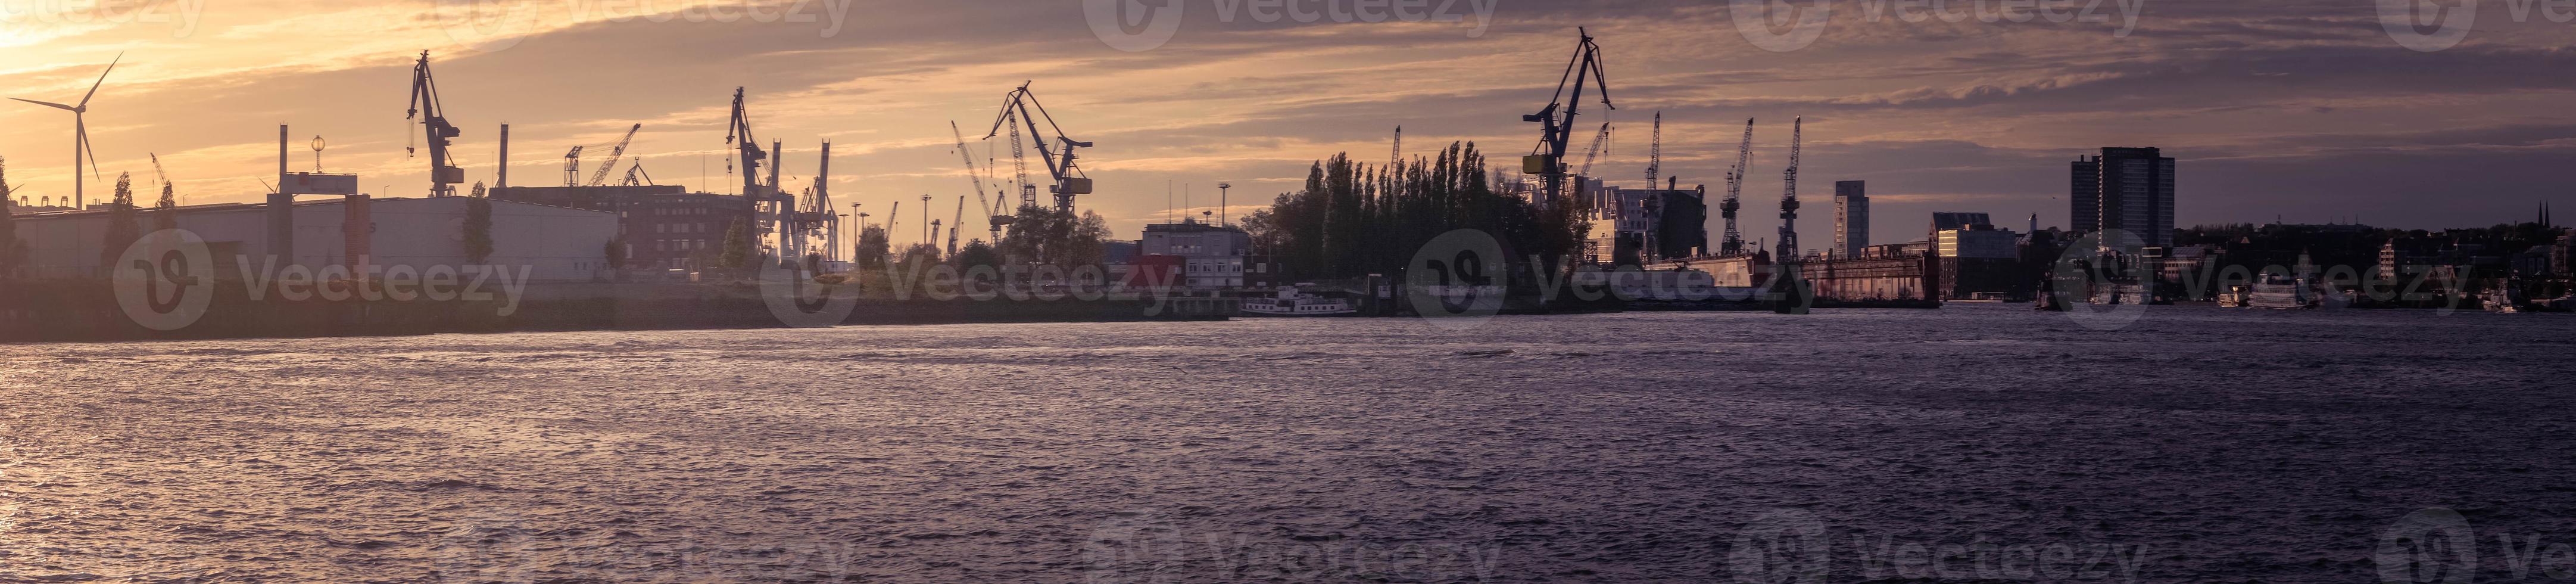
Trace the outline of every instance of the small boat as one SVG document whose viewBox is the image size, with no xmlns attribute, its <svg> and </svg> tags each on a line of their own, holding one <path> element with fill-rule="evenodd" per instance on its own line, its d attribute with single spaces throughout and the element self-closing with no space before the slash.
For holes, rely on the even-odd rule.
<svg viewBox="0 0 2576 584">
<path fill-rule="evenodd" d="M 1272 298 L 1246 298 L 1242 304 L 1242 312 L 1249 316 L 1282 317 L 1321 317 L 1353 315 L 1359 312 L 1345 300 L 1314 295 L 1303 291 L 1302 284 L 1298 286 L 1279 286 Z"/>
<path fill-rule="evenodd" d="M 2514 300 L 2513 295 L 2510 291 L 2502 288 L 2488 291 L 2480 300 L 2486 311 L 2503 314 L 2518 314 L 2522 312 L 2519 306 Z"/>
</svg>

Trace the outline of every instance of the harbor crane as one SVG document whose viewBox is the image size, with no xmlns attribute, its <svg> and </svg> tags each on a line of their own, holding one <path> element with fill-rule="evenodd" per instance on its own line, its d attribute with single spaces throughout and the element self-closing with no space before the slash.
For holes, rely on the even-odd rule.
<svg viewBox="0 0 2576 584">
<path fill-rule="evenodd" d="M 959 249 L 960 234 L 964 228 L 963 217 L 964 207 L 966 196 L 961 196 L 958 202 L 956 215 L 949 227 L 946 245 L 946 252 L 949 257 L 955 257 Z"/>
<path fill-rule="evenodd" d="M 1598 45 L 1585 29 L 1579 29 L 1580 41 L 1555 94 L 1551 95 L 1551 103 L 1538 113 L 1523 116 L 1523 121 L 1543 124 L 1542 138 L 1532 154 L 1524 157 L 1523 172 L 1542 176 L 1541 208 L 1561 204 L 1568 168 L 1565 161 L 1572 124 L 1578 114 L 1587 81 L 1595 84 L 1605 110 L 1617 110 L 1610 98 Z"/>
<path fill-rule="evenodd" d="M 603 184 L 610 173 L 621 160 L 631 142 L 641 127 L 640 123 L 632 126 L 628 132 L 611 148 L 608 159 L 599 165 L 586 184 L 590 186 L 599 186 Z"/>
<path fill-rule="evenodd" d="M 952 133 L 955 138 L 955 146 L 964 163 L 970 179 L 976 190 L 975 199 L 989 217 L 992 243 L 998 243 L 1005 227 L 1015 220 L 1015 216 L 998 213 L 996 207 L 1007 204 L 1004 199 L 989 194 L 984 187 L 984 183 L 980 175 L 956 123 L 952 119 Z M 1008 193 L 1002 193 L 1001 197 L 1007 197 Z M 962 228 L 963 224 L 951 228 Z"/>
<path fill-rule="evenodd" d="M 782 197 L 777 186 L 778 169 L 770 157 L 769 151 L 763 150 L 754 136 L 747 112 L 744 88 L 738 86 L 733 100 L 726 144 L 735 145 L 742 172 L 742 190 L 751 225 L 750 234 L 752 247 L 756 247 L 770 234 L 779 232 L 778 226 L 779 216 L 788 212 L 786 205 L 793 204 L 792 198 Z M 765 167 L 771 172 L 769 180 L 765 185 L 761 180 L 759 170 Z"/>
<path fill-rule="evenodd" d="M 1727 176 L 1727 192 L 1719 208 L 1724 222 L 1724 231 L 1720 249 L 1720 256 L 1740 256 L 1746 253 L 1744 240 L 1738 228 L 1737 220 L 1741 205 L 1740 198 L 1751 158 L 1751 146 L 1755 124 L 1754 118 L 1749 118 L 1739 146 L 1738 160 Z"/>
<path fill-rule="evenodd" d="M 1645 180 L 1646 195 L 1641 202 L 1642 224 L 1641 259 L 1651 260 L 1659 255 L 1659 243 L 1656 236 L 1661 225 L 1663 193 L 1658 191 L 1661 174 L 1660 168 L 1661 134 L 1661 112 L 1657 111 L 1653 118 L 1649 157 Z"/>
<path fill-rule="evenodd" d="M 1779 251 L 1774 264 L 1783 265 L 1794 264 L 1798 255 L 1798 243 L 1794 226 L 1800 204 L 1797 199 L 1797 180 L 1801 159 L 1802 117 L 1793 119 L 1793 135 L 1788 164 L 1784 172 L 1785 181 L 1783 197 L 1781 203 L 1781 219 Z"/>
<path fill-rule="evenodd" d="M 1068 137 L 1030 90 L 1030 81 L 1025 83 L 1007 95 L 1002 110 L 986 140 L 998 136 L 1005 126 L 1011 127 L 1015 156 L 1019 156 L 1019 126 L 1026 125 L 1029 139 L 1033 140 L 1054 182 L 1048 189 L 1054 196 L 1055 208 L 1061 212 L 1072 213 L 1076 195 L 1091 194 L 1094 182 L 1082 172 L 1077 163 L 1076 149 L 1094 147 L 1093 142 L 1074 141 Z M 1024 162 L 1021 167 L 1024 206 L 1034 205 L 1034 189 L 1028 186 Z M 1054 141 L 1049 141 L 1036 122 L 1043 118 L 1050 129 L 1054 130 Z M 1050 147 L 1050 143 L 1061 147 L 1061 152 Z"/>
<path fill-rule="evenodd" d="M 1588 147 L 1584 164 L 1578 168 L 1575 174 L 1579 176 L 1590 177 L 1592 167 L 1599 156 L 1610 150 L 1613 128 L 1612 123 L 1605 122 Z"/>
<path fill-rule="evenodd" d="M 1651 190 L 1659 184 L 1660 174 L 1661 128 L 1661 111 L 1654 114 L 1650 144 L 1649 164 L 1646 168 L 1646 187 Z"/>
<path fill-rule="evenodd" d="M 1400 125 L 1395 128 L 1391 156 L 1391 160 L 1388 169 L 1392 170 L 1401 167 L 1402 161 L 1403 128 Z"/>
<path fill-rule="evenodd" d="M 620 181 L 618 186 L 642 186 L 655 184 L 650 177 L 648 172 L 643 171 L 639 160 L 631 164 L 629 169 Z"/>
<path fill-rule="evenodd" d="M 573 146 L 564 157 L 565 163 L 564 167 L 565 179 L 564 186 L 569 187 L 580 186 L 578 172 L 579 174 L 580 157 L 586 146 Z"/>
<path fill-rule="evenodd" d="M 455 164 L 449 151 L 454 139 L 461 135 L 461 130 L 448 122 L 437 92 L 429 61 L 429 53 L 423 50 L 414 70 L 409 109 L 406 119 L 418 118 L 424 127 L 431 160 L 430 176 L 433 184 L 432 196 L 440 197 L 455 196 L 456 186 L 464 181 L 463 170 Z M 407 147 L 407 154 L 416 154 L 416 149 Z"/>
</svg>

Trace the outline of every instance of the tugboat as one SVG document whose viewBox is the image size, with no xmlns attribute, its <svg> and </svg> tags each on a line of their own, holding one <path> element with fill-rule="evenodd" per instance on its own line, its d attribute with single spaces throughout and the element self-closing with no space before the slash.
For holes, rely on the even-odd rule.
<svg viewBox="0 0 2576 584">
<path fill-rule="evenodd" d="M 1295 286 L 1277 286 L 1274 297 L 1269 299 L 1247 298 L 1242 305 L 1242 312 L 1248 316 L 1277 317 L 1325 317 L 1354 315 L 1358 311 L 1342 299 L 1318 296 L 1304 292 L 1303 287 L 1313 285 L 1302 283 Z"/>
</svg>

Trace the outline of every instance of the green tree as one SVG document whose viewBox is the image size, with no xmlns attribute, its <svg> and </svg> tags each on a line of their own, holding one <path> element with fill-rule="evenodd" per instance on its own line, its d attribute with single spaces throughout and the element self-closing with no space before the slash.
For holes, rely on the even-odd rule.
<svg viewBox="0 0 2576 584">
<path fill-rule="evenodd" d="M 175 200 L 175 188 L 171 183 L 164 181 L 156 207 L 155 222 L 155 231 L 178 228 L 177 204 Z"/>
<path fill-rule="evenodd" d="M 131 184 L 130 174 L 121 173 L 116 183 L 101 251 L 102 276 L 110 275 L 117 266 L 112 265 L 141 238 L 139 219 Z"/>
<path fill-rule="evenodd" d="M 473 187 L 466 203 L 467 207 L 463 234 L 466 259 L 468 264 L 482 264 L 495 252 L 495 244 L 492 234 L 492 209 L 485 184 L 478 182 Z"/>
<path fill-rule="evenodd" d="M 867 271 L 876 271 L 885 267 L 891 248 L 887 232 L 883 227 L 874 225 L 863 228 L 859 236 L 854 260 L 858 268 Z"/>
<path fill-rule="evenodd" d="M 965 244 L 957 254 L 950 258 L 951 263 L 961 269 L 970 268 L 977 266 L 988 266 L 998 268 L 1006 264 L 1007 260 L 997 248 L 978 238 Z"/>
<path fill-rule="evenodd" d="M 625 270 L 629 260 L 626 250 L 627 241 L 623 235 L 611 239 L 605 246 L 604 251 L 605 264 L 612 270 Z"/>
<path fill-rule="evenodd" d="M 725 242 L 719 261 L 721 268 L 738 269 L 746 267 L 753 261 L 752 236 L 748 219 L 738 219 L 733 222 L 726 235 Z"/>
<path fill-rule="evenodd" d="M 1300 277 L 1348 277 L 1366 273 L 1398 274 L 1416 251 L 1435 237 L 1456 229 L 1480 230 L 1496 238 L 1516 267 L 1524 268 L 1533 254 L 1554 267 L 1579 249 L 1588 229 L 1571 205 L 1538 206 L 1516 194 L 1495 192 L 1484 157 L 1472 143 L 1454 143 L 1436 155 L 1375 169 L 1340 154 L 1311 166 L 1304 191 L 1280 194 L 1268 210 L 1252 213 L 1244 222 L 1258 249 L 1277 257 L 1287 270 Z"/>
<path fill-rule="evenodd" d="M 17 237 L 15 230 L 12 191 L 5 177 L 5 157 L 0 157 L 0 278 L 8 278 L 14 276 L 24 254 L 24 245 Z"/>
</svg>

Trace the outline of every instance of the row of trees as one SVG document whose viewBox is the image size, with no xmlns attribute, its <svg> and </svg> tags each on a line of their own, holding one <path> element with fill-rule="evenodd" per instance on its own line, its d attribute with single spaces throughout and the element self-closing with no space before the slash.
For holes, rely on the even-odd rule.
<svg viewBox="0 0 2576 584">
<path fill-rule="evenodd" d="M 1095 266 L 1105 263 L 1107 245 L 1112 236 L 1105 219 L 1094 212 L 1085 212 L 1080 216 L 1050 208 L 1028 206 L 1020 209 L 998 243 L 989 243 L 979 238 L 962 245 L 958 252 L 944 260 L 960 266 L 1022 264 L 1050 264 L 1068 268 L 1090 265 Z M 889 262 L 939 261 L 945 255 L 940 247 L 928 242 L 912 244 L 896 254 L 885 227 L 872 225 L 862 229 L 857 242 L 855 267 L 863 271 L 882 271 Z"/>
<path fill-rule="evenodd" d="M 1519 196 L 1496 191 L 1485 158 L 1473 143 L 1454 143 L 1432 158 L 1417 158 L 1387 168 L 1353 162 L 1346 152 L 1312 165 L 1303 191 L 1279 195 L 1269 209 L 1256 211 L 1243 220 L 1257 251 L 1275 256 L 1290 275 L 1303 278 L 1340 278 L 1372 273 L 1395 274 L 1431 239 L 1456 229 L 1480 230 L 1497 238 L 1513 265 L 1523 266 L 1533 254 L 1552 266 L 1563 265 L 1567 257 L 1579 252 L 1589 228 L 1570 203 L 1542 207 Z"/>
<path fill-rule="evenodd" d="M 13 278 L 27 254 L 26 246 L 18 237 L 15 231 L 12 190 L 7 181 L 5 157 L 0 157 L 0 279 Z"/>
</svg>

